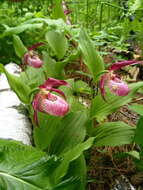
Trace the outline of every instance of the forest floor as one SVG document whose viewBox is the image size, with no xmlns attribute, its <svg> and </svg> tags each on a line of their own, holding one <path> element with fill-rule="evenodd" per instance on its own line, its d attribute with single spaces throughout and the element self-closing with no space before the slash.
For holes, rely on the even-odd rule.
<svg viewBox="0 0 143 190">
<path fill-rule="evenodd" d="M 90 152 L 90 158 L 88 161 L 88 177 L 91 181 L 88 186 L 88 190 L 111 190 L 115 188 L 115 186 L 118 186 L 117 180 L 124 188 L 118 188 L 114 190 L 132 190 L 133 189 L 129 188 L 129 183 L 133 185 L 136 189 L 137 190 L 143 190 L 143 172 L 138 171 L 131 157 L 118 156 L 120 155 L 120 153 L 136 150 L 137 147 L 133 144 L 131 145 L 126 145 L 118 147 L 111 147 L 93 148 Z M 123 121 L 128 124 L 132 126 L 136 124 L 138 119 L 138 115 L 129 110 L 128 110 L 127 106 L 123 106 L 123 107 L 109 117 L 110 122 L 111 121 Z M 143 103 L 143 101 L 140 102 Z"/>
</svg>

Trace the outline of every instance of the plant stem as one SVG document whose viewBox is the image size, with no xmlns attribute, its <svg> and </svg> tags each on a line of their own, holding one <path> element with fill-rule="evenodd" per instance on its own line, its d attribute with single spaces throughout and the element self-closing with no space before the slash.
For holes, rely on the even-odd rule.
<svg viewBox="0 0 143 190">
<path fill-rule="evenodd" d="M 89 0 L 86 0 L 86 26 L 88 29 L 88 21 L 89 9 Z"/>
<path fill-rule="evenodd" d="M 100 12 L 99 27 L 100 32 L 102 29 L 102 25 L 103 13 L 103 6 L 104 6 L 102 2 Z"/>
</svg>

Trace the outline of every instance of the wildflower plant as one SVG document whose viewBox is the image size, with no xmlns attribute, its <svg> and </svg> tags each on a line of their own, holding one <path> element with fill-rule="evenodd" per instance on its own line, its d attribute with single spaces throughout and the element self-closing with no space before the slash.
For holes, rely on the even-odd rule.
<svg viewBox="0 0 143 190">
<path fill-rule="evenodd" d="M 34 127 L 33 131 L 34 145 L 43 152 L 36 154 L 40 154 L 39 159 L 43 165 L 44 171 L 46 171 L 45 166 L 53 167 L 53 169 L 50 175 L 41 173 L 46 176 L 47 181 L 44 188 L 41 184 L 41 188 L 57 190 L 59 186 L 64 189 L 62 185 L 64 182 L 67 189 L 77 189 L 77 187 L 82 190 L 86 189 L 86 166 L 83 152 L 93 146 L 114 146 L 131 143 L 133 141 L 135 128 L 128 125 L 123 122 L 105 122 L 106 117 L 121 106 L 131 101 L 138 89 L 143 86 L 143 82 L 139 82 L 128 86 L 120 77 L 113 72 L 124 66 L 132 64 L 137 64 L 138 62 L 134 60 L 121 62 L 116 63 L 110 66 L 108 70 L 105 70 L 105 66 L 102 58 L 95 48 L 92 42 L 84 29 L 80 31 L 78 39 L 73 35 L 73 39 L 76 39 L 76 46 L 78 54 L 74 55 L 72 50 L 69 56 L 68 48 L 72 45 L 68 37 L 73 34 L 67 28 L 64 30 L 59 27 L 60 20 L 47 20 L 41 18 L 42 22 L 52 23 L 52 27 L 48 27 L 45 31 L 44 38 L 42 43 L 47 49 L 40 52 L 41 56 L 39 56 L 37 45 L 32 45 L 30 49 L 26 48 L 24 44 L 17 35 L 13 35 L 15 52 L 22 61 L 26 63 L 26 67 L 19 77 L 14 76 L 7 72 L 3 65 L 0 65 L 0 71 L 5 74 L 12 89 L 23 103 L 26 104 L 30 117 Z M 89 75 L 93 80 L 93 82 L 97 87 L 100 83 L 100 91 L 93 97 L 95 89 L 89 85 L 82 81 L 76 81 L 71 78 L 67 78 L 64 68 L 70 61 L 80 57 L 82 58 L 89 71 Z M 86 92 L 89 96 L 90 103 L 86 105 L 78 99 L 80 92 Z M 37 182 L 29 178 L 31 183 L 37 185 Z M 32 50 L 36 47 L 36 53 Z M 35 160 L 37 168 L 38 166 L 37 160 Z M 75 167 L 71 167 L 73 163 Z"/>
<path fill-rule="evenodd" d="M 136 60 L 131 60 L 127 61 L 123 61 L 112 64 L 109 69 L 107 73 L 102 75 L 100 82 L 100 86 L 101 94 L 103 97 L 104 99 L 106 94 L 105 89 L 106 84 L 107 86 L 113 94 L 117 95 L 118 96 L 124 96 L 129 95 L 127 94 L 131 91 L 130 90 L 127 84 L 123 81 L 121 79 L 118 75 L 114 74 L 114 70 L 115 71 L 125 66 L 140 63 Z"/>
<path fill-rule="evenodd" d="M 66 98 L 64 94 L 61 90 L 54 88 L 57 87 L 58 87 L 62 85 L 68 86 L 68 84 L 67 82 L 63 80 L 59 80 L 52 78 L 48 78 L 48 79 L 44 84 L 39 86 L 40 90 L 40 92 L 38 92 L 34 98 L 32 105 L 33 105 L 34 113 L 34 118 L 36 123 L 38 123 L 37 112 L 38 111 L 52 115 L 57 116 L 64 116 L 69 110 L 69 106 L 67 102 L 63 99 L 67 99 Z M 53 92 L 57 92 L 59 95 L 52 94 L 52 90 Z M 59 96 L 60 94 L 64 98 L 62 98 Z"/>
</svg>

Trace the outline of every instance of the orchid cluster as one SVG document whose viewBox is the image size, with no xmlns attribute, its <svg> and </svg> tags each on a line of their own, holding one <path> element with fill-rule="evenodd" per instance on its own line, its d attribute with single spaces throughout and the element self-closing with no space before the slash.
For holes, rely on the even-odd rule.
<svg viewBox="0 0 143 190">
<path fill-rule="evenodd" d="M 102 76 L 100 82 L 100 88 L 101 94 L 104 100 L 105 100 L 105 93 L 106 95 L 105 86 L 106 86 L 110 89 L 111 93 L 112 93 L 118 96 L 124 96 L 129 95 L 127 94 L 131 91 L 130 90 L 127 84 L 123 81 L 122 81 L 120 77 L 113 72 L 125 66 L 134 64 L 138 64 L 140 62 L 136 60 L 127 60 L 129 61 L 125 61 L 117 62 L 113 64 L 109 67 L 108 72 L 103 75 Z"/>
<path fill-rule="evenodd" d="M 70 86 L 67 82 L 63 80 L 59 80 L 52 78 L 47 78 L 49 79 L 45 81 L 45 83 L 39 86 L 40 91 L 38 92 L 34 98 L 32 105 L 33 105 L 34 113 L 34 119 L 37 125 L 38 121 L 37 112 L 40 112 L 56 116 L 63 116 L 68 113 L 69 109 L 69 106 L 67 102 L 66 103 L 66 98 L 64 92 L 59 89 L 56 88 L 63 85 L 70 87 L 68 86 Z M 136 64 L 139 62 L 135 60 L 128 60 L 130 61 L 126 61 L 118 62 L 113 64 L 109 67 L 108 72 L 101 76 L 100 85 L 101 94 L 104 100 L 105 100 L 106 91 L 105 90 L 105 86 L 106 86 L 110 89 L 111 93 L 112 93 L 118 96 L 127 96 L 130 91 L 130 90 L 127 84 L 123 81 L 122 81 L 120 77 L 113 72 L 123 67 L 129 65 Z M 29 64 L 27 65 L 32 66 L 38 68 L 40 68 L 36 66 L 39 65 L 33 61 L 33 64 Z M 55 92 L 61 95 L 61 96 L 51 93 Z M 27 55 L 26 53 L 25 56 Z"/>
<path fill-rule="evenodd" d="M 64 116 L 69 110 L 69 106 L 65 99 L 66 99 L 65 94 L 59 89 L 56 88 L 63 85 L 68 86 L 70 85 L 65 81 L 63 80 L 59 80 L 52 78 L 48 78 L 48 80 L 46 80 L 44 84 L 39 86 L 40 91 L 37 93 L 33 101 L 32 106 L 33 104 L 34 114 L 34 119 L 36 123 L 37 124 L 38 124 L 38 120 L 37 113 L 38 111 L 44 113 L 56 116 Z M 52 91 L 60 94 L 63 98 L 59 96 L 52 93 Z"/>
<path fill-rule="evenodd" d="M 64 116 L 69 110 L 69 106 L 65 99 L 67 99 L 66 98 L 63 92 L 57 88 L 62 85 L 69 86 L 69 85 L 66 81 L 62 80 L 58 80 L 53 78 L 47 78 L 49 79 L 45 81 L 45 83 L 39 86 L 40 91 L 36 95 L 34 98 L 32 105 L 33 105 L 34 113 L 34 119 L 37 124 L 38 124 L 38 120 L 37 113 L 38 111 L 41 112 L 56 116 Z M 130 60 L 126 61 L 116 62 L 109 67 L 107 72 L 101 76 L 100 84 L 100 88 L 101 94 L 105 101 L 105 97 L 106 93 L 105 87 L 108 87 L 112 93 L 118 96 L 127 96 L 130 91 L 129 87 L 128 86 L 118 75 L 113 72 L 123 67 L 128 65 L 137 64 L 140 62 L 136 60 Z M 28 49 L 29 51 L 24 54 L 23 59 L 23 63 L 35 68 L 39 68 L 43 66 L 43 62 L 40 58 L 37 52 L 36 52 L 32 50 L 42 45 L 44 44 L 42 42 L 35 44 Z M 55 92 L 61 95 L 61 96 L 51 93 Z"/>
<path fill-rule="evenodd" d="M 70 86 L 67 82 L 63 80 L 59 80 L 52 78 L 48 78 L 45 82 L 45 83 L 39 86 L 40 91 L 36 94 L 32 103 L 32 104 L 34 111 L 34 119 L 37 125 L 38 123 L 38 119 L 37 112 L 40 112 L 45 113 L 50 115 L 59 116 L 64 116 L 69 110 L 69 106 L 67 102 L 66 103 L 66 98 L 64 92 L 59 89 L 56 89 L 60 86 L 64 85 L 70 87 Z M 42 42 L 38 43 L 37 43 L 28 48 L 28 52 L 25 53 L 22 60 L 23 60 L 23 64 L 30 66 L 34 68 L 38 68 L 42 67 L 43 63 L 43 62 L 38 54 L 34 49 L 45 44 Z M 55 92 L 61 95 L 61 96 L 54 94 L 51 92 Z"/>
<path fill-rule="evenodd" d="M 63 80 L 59 80 L 52 78 L 48 78 L 45 82 L 45 83 L 39 86 L 40 91 L 38 92 L 34 98 L 32 105 L 34 110 L 34 119 L 37 125 L 38 123 L 38 119 L 37 112 L 40 112 L 56 116 L 64 116 L 69 110 L 69 106 L 65 99 L 66 99 L 64 92 L 56 88 L 63 85 L 68 86 L 70 85 L 65 81 Z M 40 43 L 35 44 L 28 48 L 29 51 L 24 54 L 23 59 L 23 63 L 34 68 L 38 68 L 42 67 L 43 63 L 43 62 L 37 52 L 32 50 L 34 49 L 44 44 L 45 43 L 40 42 Z M 63 97 L 61 97 L 51 92 L 55 92 L 61 95 Z"/>
</svg>

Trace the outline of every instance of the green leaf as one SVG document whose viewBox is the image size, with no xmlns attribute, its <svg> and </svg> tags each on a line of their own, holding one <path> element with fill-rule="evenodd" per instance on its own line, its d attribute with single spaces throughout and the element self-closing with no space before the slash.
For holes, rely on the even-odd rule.
<svg viewBox="0 0 143 190">
<path fill-rule="evenodd" d="M 14 141 L 6 140 L 0 140 L 0 187 L 1 189 L 10 190 L 14 189 L 15 190 L 38 190 L 51 189 L 50 176 L 58 166 L 60 163 L 59 159 L 55 157 L 50 157 L 45 154 L 46 153 L 41 152 L 30 146 L 24 145 L 20 143 Z"/>
<path fill-rule="evenodd" d="M 82 153 L 82 155 L 80 157 L 70 163 L 67 175 L 63 178 L 62 182 L 58 184 L 54 190 L 70 190 L 68 189 L 73 190 L 77 189 L 80 190 L 85 190 L 86 182 L 86 162 L 84 157 Z M 69 180 L 64 180 L 67 179 Z"/>
<path fill-rule="evenodd" d="M 122 152 L 116 153 L 113 155 L 115 158 L 125 158 L 129 156 L 136 160 L 139 160 L 140 159 L 140 155 L 139 152 L 133 150 L 133 151 L 126 152 Z"/>
<path fill-rule="evenodd" d="M 32 24 L 32 25 L 38 22 L 43 23 L 47 25 L 51 28 L 52 27 L 62 31 L 66 31 L 70 32 L 71 28 L 70 29 L 69 25 L 66 24 L 63 20 L 64 19 L 59 18 L 61 19 L 55 19 L 41 18 L 34 18 L 30 19 L 24 22 L 23 24 Z"/>
<path fill-rule="evenodd" d="M 74 48 L 70 54 L 71 55 L 69 55 L 66 57 L 65 58 L 62 62 L 63 62 L 64 67 L 71 62 L 78 59 L 79 57 L 80 59 L 81 52 L 79 48 L 74 49 L 76 48 Z M 87 73 L 86 72 L 86 74 L 87 74 Z"/>
<path fill-rule="evenodd" d="M 62 59 L 64 56 L 68 48 L 68 43 L 66 38 L 63 32 L 58 30 L 50 29 L 52 30 L 50 30 L 47 32 L 45 37 L 50 47 L 58 58 L 58 59 Z"/>
<path fill-rule="evenodd" d="M 143 116 L 143 105 L 138 104 L 135 104 L 128 106 L 129 108 L 130 109 L 140 115 Z"/>
<path fill-rule="evenodd" d="M 18 97 L 23 103 L 28 104 L 30 103 L 30 99 L 29 94 L 31 90 L 21 79 L 21 78 L 11 74 L 7 72 L 3 65 L 1 63 L 0 65 L 0 69 L 3 70 L 3 71 L 5 74 L 7 78 L 9 84 L 12 90 L 16 93 Z"/>
<path fill-rule="evenodd" d="M 94 118 L 94 117 L 99 121 L 103 121 L 106 117 L 108 115 L 114 112 L 120 107 L 130 102 L 135 95 L 138 89 L 143 86 L 143 82 L 139 82 L 129 85 L 131 92 L 126 96 L 120 97 L 122 96 L 117 96 L 113 94 L 107 89 L 106 97 L 106 101 L 104 101 L 101 95 L 102 94 L 99 94 L 93 99 L 91 107 L 91 117 Z"/>
<path fill-rule="evenodd" d="M 128 151 L 130 152 L 125 152 L 125 154 L 126 154 L 134 158 L 134 159 L 138 159 L 139 161 L 140 157 L 139 152 L 135 151 Z"/>
<path fill-rule="evenodd" d="M 22 58 L 24 54 L 28 51 L 26 47 L 24 45 L 19 36 L 15 35 L 13 35 L 13 43 L 16 54 L 18 57 Z"/>
<path fill-rule="evenodd" d="M 43 84 L 46 79 L 45 80 L 45 75 L 43 69 L 44 68 L 35 68 L 28 66 L 25 70 L 25 72 L 21 72 L 20 76 L 21 80 L 31 88 L 32 88 L 32 89 L 37 87 L 42 84 Z"/>
<path fill-rule="evenodd" d="M 59 127 L 61 118 L 59 117 L 49 115 L 41 113 L 40 111 L 38 114 L 38 120 L 39 122 L 38 127 L 34 128 L 34 141 L 37 147 L 41 149 L 42 150 L 46 149 L 49 146 L 50 147 L 51 142 L 57 131 Z"/>
<path fill-rule="evenodd" d="M 0 38 L 2 38 L 9 35 L 12 35 L 21 33 L 27 30 L 31 30 L 35 29 L 40 28 L 44 25 L 40 23 L 36 24 L 34 23 L 32 24 L 24 24 L 14 27 L 8 27 L 6 24 L 7 27 L 5 28 L 7 28 L 5 32 L 4 33 L 0 35 Z"/>
<path fill-rule="evenodd" d="M 85 111 L 76 111 L 78 112 L 70 113 L 62 119 L 60 124 L 58 127 L 57 132 L 50 146 L 50 153 L 58 155 L 69 150 L 84 140 L 86 133 L 86 128 L 87 116 Z"/>
<path fill-rule="evenodd" d="M 62 0 L 54 0 L 54 6 L 52 14 L 52 17 L 55 19 L 57 19 L 62 18 L 65 22 L 66 18 L 66 17 L 63 10 L 62 4 Z"/>
<path fill-rule="evenodd" d="M 143 146 L 143 117 L 141 117 L 138 122 L 137 127 L 135 133 L 135 138 L 134 139 L 135 143 L 136 143 Z"/>
<path fill-rule="evenodd" d="M 102 124 L 95 128 L 92 135 L 93 136 L 95 137 L 94 145 L 97 146 L 117 146 L 125 144 L 129 144 L 133 142 L 133 140 L 135 132 L 135 128 L 128 125 L 123 122 L 108 122 L 103 124 Z"/>
<path fill-rule="evenodd" d="M 64 71 L 63 68 L 64 68 L 62 63 L 61 62 L 57 62 L 49 56 L 47 52 L 43 52 L 43 62 L 44 60 L 43 70 L 47 78 L 50 77 L 56 78 L 58 79 L 62 79 L 64 75 Z"/>
<path fill-rule="evenodd" d="M 74 91 L 77 93 L 85 93 L 90 94 L 91 93 L 91 89 L 87 83 L 81 80 L 77 80 L 79 81 L 75 81 L 74 84 Z"/>
<path fill-rule="evenodd" d="M 2 64 L 0 64 L 0 73 L 4 73 L 5 71 L 4 65 Z"/>
<path fill-rule="evenodd" d="M 101 57 L 97 51 L 94 47 L 89 37 L 84 29 L 83 28 L 80 32 L 79 41 L 79 46 L 82 52 L 85 63 L 88 67 L 90 72 L 92 73 L 93 77 L 94 80 L 96 81 L 98 79 L 99 75 L 104 69 L 104 63 Z"/>
<path fill-rule="evenodd" d="M 79 179 L 78 178 L 74 178 L 72 177 L 70 178 L 65 180 L 60 183 L 53 188 L 52 190 L 66 190 L 70 189 L 71 190 L 75 190 L 75 187 L 78 187 L 79 184 L 78 183 Z"/>
<path fill-rule="evenodd" d="M 86 182 L 87 169 L 86 168 L 86 161 L 83 154 L 79 157 L 79 158 L 70 163 L 67 175 L 66 174 L 65 178 L 70 178 L 68 177 L 72 176 L 76 178 L 78 178 L 81 180 L 77 181 L 79 182 L 75 184 L 73 190 L 77 189 L 80 190 L 85 190 Z"/>
<path fill-rule="evenodd" d="M 94 137 L 92 137 L 90 138 L 84 142 L 77 145 L 73 148 L 61 155 L 63 159 L 62 163 L 60 165 L 55 171 L 53 177 L 56 184 L 67 172 L 70 162 L 71 162 L 77 159 L 83 152 L 84 151 L 90 148 L 92 145 L 94 141 Z"/>
<path fill-rule="evenodd" d="M 70 110 L 71 112 L 82 111 L 87 110 L 87 108 L 80 102 L 79 101 L 79 97 L 74 95 L 76 92 L 77 94 L 77 90 L 76 86 L 77 87 L 74 81 L 74 79 L 67 79 L 69 80 L 65 80 L 69 83 L 70 87 L 71 88 L 68 88 L 65 86 L 60 87 L 60 91 L 61 89 L 65 94 L 67 98 L 67 100 L 70 106 Z"/>
<path fill-rule="evenodd" d="M 129 4 L 129 11 L 133 13 L 140 8 L 142 4 L 141 0 L 132 0 L 134 1 L 130 1 Z"/>
</svg>

